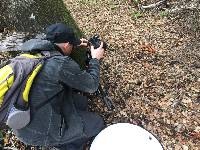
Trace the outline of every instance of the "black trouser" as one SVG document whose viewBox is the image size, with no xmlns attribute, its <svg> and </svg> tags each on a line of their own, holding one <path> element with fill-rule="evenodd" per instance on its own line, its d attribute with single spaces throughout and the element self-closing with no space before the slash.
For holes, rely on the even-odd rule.
<svg viewBox="0 0 200 150">
<path fill-rule="evenodd" d="M 81 139 L 68 144 L 58 146 L 57 148 L 58 148 L 61 150 L 83 150 L 84 146 L 96 136 L 105 126 L 103 119 L 98 115 L 96 113 L 88 112 L 87 109 L 87 98 L 82 96 L 80 96 L 80 98 L 78 94 L 77 98 L 73 98 L 76 99 L 76 102 L 74 103 L 77 109 L 79 114 L 82 119 L 84 126 L 84 133 L 86 134 L 86 138 L 85 139 Z"/>
</svg>

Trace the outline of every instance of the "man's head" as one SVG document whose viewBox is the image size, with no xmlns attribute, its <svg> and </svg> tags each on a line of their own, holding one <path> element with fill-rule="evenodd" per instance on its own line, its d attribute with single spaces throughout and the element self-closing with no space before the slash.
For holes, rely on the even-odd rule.
<svg viewBox="0 0 200 150">
<path fill-rule="evenodd" d="M 59 46 L 62 50 L 65 55 L 69 55 L 71 52 L 74 46 L 80 45 L 81 41 L 75 37 L 75 35 L 73 29 L 69 27 L 62 23 L 55 23 L 57 24 L 50 25 L 46 30 L 46 39 Z"/>
</svg>

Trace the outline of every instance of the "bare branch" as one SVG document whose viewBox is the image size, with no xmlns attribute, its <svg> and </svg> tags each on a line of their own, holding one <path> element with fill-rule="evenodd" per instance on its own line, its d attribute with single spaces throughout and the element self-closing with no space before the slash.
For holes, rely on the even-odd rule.
<svg viewBox="0 0 200 150">
<path fill-rule="evenodd" d="M 198 11 L 199 13 L 199 8 L 195 7 L 179 7 L 181 8 L 176 8 L 169 10 L 170 13 L 174 13 L 179 12 L 185 10 Z"/>
<path fill-rule="evenodd" d="M 143 9 L 150 9 L 158 7 L 162 5 L 166 5 L 167 4 L 167 0 L 162 0 L 156 3 L 145 6 L 144 7 L 142 4 L 141 9 L 145 10 Z"/>
<path fill-rule="evenodd" d="M 4 147 L 4 150 L 19 150 L 17 148 L 11 147 Z"/>
</svg>

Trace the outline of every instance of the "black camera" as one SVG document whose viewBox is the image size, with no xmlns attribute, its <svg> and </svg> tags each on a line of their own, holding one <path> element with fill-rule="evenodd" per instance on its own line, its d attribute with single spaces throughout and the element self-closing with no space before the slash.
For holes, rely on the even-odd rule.
<svg viewBox="0 0 200 150">
<path fill-rule="evenodd" d="M 89 44 L 94 46 L 95 49 L 99 47 L 100 47 L 101 43 L 101 41 L 99 37 L 99 35 L 95 35 L 88 40 Z M 107 45 L 104 41 L 103 43 L 103 48 L 106 49 L 107 47 Z"/>
<path fill-rule="evenodd" d="M 88 40 L 88 45 L 91 46 L 91 45 L 94 46 L 94 49 L 98 49 L 96 48 L 100 47 L 101 43 L 101 41 L 99 37 L 99 35 L 95 35 Z M 92 58 L 90 49 L 87 49 L 86 54 L 86 58 L 85 63 L 86 61 L 86 65 L 87 67 L 91 58 Z M 104 42 L 103 43 L 103 47 L 105 51 L 107 47 L 107 44 Z"/>
<path fill-rule="evenodd" d="M 99 96 L 100 96 L 100 97 L 107 107 L 109 112 L 110 111 L 111 111 L 115 109 L 115 106 L 112 100 L 109 96 L 107 91 L 105 91 L 102 87 L 100 83 L 97 92 L 96 90 L 96 95 Z M 95 50 L 96 49 L 99 47 L 100 47 L 102 41 L 100 40 L 99 35 L 95 35 L 89 39 L 88 42 L 90 46 L 93 45 Z M 86 64 L 87 68 L 89 66 L 89 62 L 92 57 L 91 54 L 91 52 L 88 48 L 88 51 L 86 53 L 87 58 L 86 60 Z M 107 45 L 104 41 L 103 43 L 103 49 L 105 50 L 107 49 Z"/>
</svg>

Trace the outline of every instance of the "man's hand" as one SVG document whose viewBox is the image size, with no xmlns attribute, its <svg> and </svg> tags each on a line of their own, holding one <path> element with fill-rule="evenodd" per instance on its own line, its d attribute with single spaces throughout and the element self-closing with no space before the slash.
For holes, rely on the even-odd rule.
<svg viewBox="0 0 200 150">
<path fill-rule="evenodd" d="M 95 58 L 99 60 L 103 58 L 104 56 L 103 42 L 102 41 L 100 47 L 96 48 L 98 49 L 94 49 L 94 46 L 91 46 L 91 54 L 92 58 Z"/>
<path fill-rule="evenodd" d="M 88 45 L 88 40 L 83 38 L 80 39 L 81 43 L 81 44 L 77 46 L 83 47 L 87 47 Z"/>
</svg>

